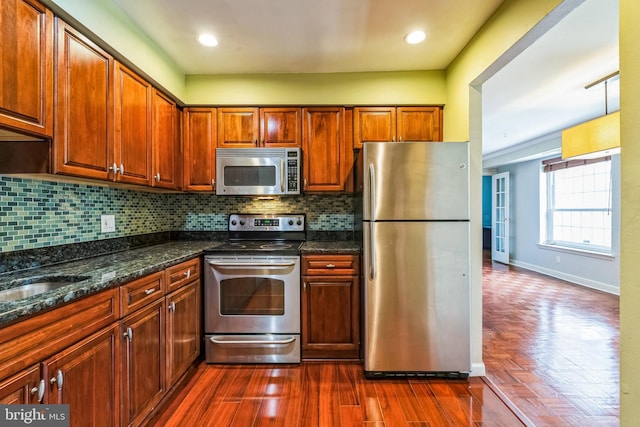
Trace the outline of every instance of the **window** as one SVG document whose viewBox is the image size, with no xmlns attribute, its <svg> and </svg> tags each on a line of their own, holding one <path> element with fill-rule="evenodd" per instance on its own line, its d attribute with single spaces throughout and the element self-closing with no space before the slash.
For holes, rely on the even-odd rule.
<svg viewBox="0 0 640 427">
<path fill-rule="evenodd" d="M 604 157 L 597 159 L 564 161 L 560 159 L 552 159 L 543 162 L 546 181 L 546 227 L 543 227 L 543 244 L 600 252 L 610 253 L 612 244 L 612 215 L 611 210 L 612 200 L 611 157 Z"/>
</svg>

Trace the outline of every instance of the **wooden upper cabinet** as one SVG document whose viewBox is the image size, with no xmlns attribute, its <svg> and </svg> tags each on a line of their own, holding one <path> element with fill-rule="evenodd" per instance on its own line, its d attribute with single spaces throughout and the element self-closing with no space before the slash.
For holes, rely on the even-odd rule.
<svg viewBox="0 0 640 427">
<path fill-rule="evenodd" d="M 362 148 L 363 143 L 368 142 L 384 142 L 396 140 L 396 107 L 354 107 L 354 148 Z"/>
<path fill-rule="evenodd" d="M 151 138 L 152 124 L 152 88 L 150 84 L 120 63 L 115 64 L 115 123 L 114 156 L 114 181 L 146 185 L 151 184 L 151 165 L 152 159 L 151 152 L 152 142 Z"/>
<path fill-rule="evenodd" d="M 408 141 L 442 141 L 442 107 L 436 106 L 430 107 L 397 107 L 397 140 L 401 142 Z"/>
<path fill-rule="evenodd" d="M 180 175 L 181 155 L 180 149 L 179 122 L 180 112 L 173 101 L 162 93 L 154 89 L 152 96 L 152 151 L 153 155 L 152 168 L 152 186 L 157 187 L 171 189 L 180 189 L 182 180 Z"/>
<path fill-rule="evenodd" d="M 109 168 L 113 163 L 112 155 L 113 137 L 113 96 L 112 85 L 114 65 L 113 58 L 95 44 L 58 18 L 56 18 L 57 32 L 56 82 L 57 88 L 57 100 L 55 120 L 54 155 L 54 172 L 106 180 L 111 174 Z"/>
<path fill-rule="evenodd" d="M 260 108 L 260 145 L 264 147 L 301 147 L 301 108 L 277 108 Z"/>
<path fill-rule="evenodd" d="M 354 107 L 354 148 L 361 149 L 364 142 L 381 142 L 428 141 L 442 141 L 442 129 L 443 115 L 441 106 L 415 106 L 411 107 Z"/>
<path fill-rule="evenodd" d="M 348 110 L 343 107 L 311 107 L 303 109 L 303 159 L 304 191 L 330 192 L 341 191 L 350 191 L 352 187 L 349 177 L 353 166 L 353 153 L 350 135 L 352 134 L 351 129 L 348 125 L 351 121 L 352 110 Z"/>
<path fill-rule="evenodd" d="M 0 75 L 0 124 L 15 129 L 50 137 L 53 136 L 53 62 L 53 44 L 54 36 L 52 12 L 35 0 L 1 0 L 0 5 L 0 20 L 2 24 L 0 35 L 0 56 L 3 60 Z"/>
<path fill-rule="evenodd" d="M 218 108 L 217 113 L 217 147 L 224 148 L 241 148 L 254 147 L 258 146 L 259 130 L 259 108 L 247 107 L 235 108 Z"/>
<path fill-rule="evenodd" d="M 230 107 L 228 108 L 218 108 L 218 134 L 217 147 L 224 148 L 282 147 L 301 147 L 301 109 L 296 107 L 267 107 L 263 108 L 251 107 Z"/>
<path fill-rule="evenodd" d="M 213 191 L 215 182 L 215 159 L 216 137 L 216 108 L 185 108 L 184 113 L 184 177 L 183 186 L 184 190 L 197 191 Z"/>
</svg>

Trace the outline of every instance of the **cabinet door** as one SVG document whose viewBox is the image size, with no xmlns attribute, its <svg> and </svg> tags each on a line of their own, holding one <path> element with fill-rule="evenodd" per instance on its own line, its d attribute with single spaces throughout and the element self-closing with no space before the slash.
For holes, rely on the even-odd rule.
<svg viewBox="0 0 640 427">
<path fill-rule="evenodd" d="M 114 325 L 85 339 L 44 362 L 42 372 L 48 388 L 48 404 L 69 404 L 71 426 L 117 426 L 119 422 L 118 381 L 118 353 L 117 349 L 118 341 L 118 324 Z"/>
<path fill-rule="evenodd" d="M 201 299 L 200 280 L 192 282 L 170 294 L 166 298 L 167 307 L 166 328 L 166 352 L 167 374 L 167 388 L 171 387 L 189 367 L 200 354 L 201 335 L 200 331 L 201 317 Z"/>
<path fill-rule="evenodd" d="M 153 155 L 152 170 L 152 186 L 171 189 L 178 189 L 181 187 L 180 164 L 180 142 L 178 129 L 179 127 L 178 116 L 179 112 L 175 103 L 170 99 L 160 92 L 154 89 L 152 97 L 152 151 Z"/>
<path fill-rule="evenodd" d="M 121 64 L 116 62 L 115 81 L 115 116 L 114 161 L 118 172 L 114 174 L 114 181 L 145 185 L 150 185 L 151 165 L 152 158 L 151 153 L 151 85 Z"/>
<path fill-rule="evenodd" d="M 38 399 L 44 399 L 45 387 L 44 381 L 41 382 L 39 365 L 35 365 L 1 382 L 0 383 L 0 404 L 36 404 L 42 401 Z"/>
<path fill-rule="evenodd" d="M 300 108 L 260 108 L 260 135 L 261 141 L 260 145 L 264 147 L 301 147 L 301 112 Z"/>
<path fill-rule="evenodd" d="M 349 179 L 351 170 L 353 166 L 353 151 L 346 135 L 345 108 L 340 107 L 303 108 L 303 160 L 304 190 L 311 192 L 345 191 L 350 189 L 351 185 Z"/>
<path fill-rule="evenodd" d="M 241 148 L 254 147 L 258 146 L 259 128 L 259 109 L 250 107 L 242 108 L 218 108 L 218 133 L 217 146 L 220 148 Z"/>
<path fill-rule="evenodd" d="M 397 107 L 397 136 L 399 142 L 408 141 L 442 141 L 442 108 L 437 106 L 431 107 Z"/>
<path fill-rule="evenodd" d="M 113 162 L 112 155 L 113 137 L 112 100 L 113 59 L 104 51 L 58 18 L 56 18 L 57 29 L 56 90 L 57 102 L 56 107 L 54 149 L 54 172 L 98 179 L 108 179 L 110 174 L 109 167 Z"/>
<path fill-rule="evenodd" d="M 387 142 L 396 140 L 396 107 L 354 107 L 354 148 L 361 148 L 365 142 Z"/>
<path fill-rule="evenodd" d="M 53 133 L 53 14 L 36 0 L 1 0 L 0 5 L 0 15 L 2 19 L 2 30 L 0 34 L 0 57 L 2 57 L 2 71 L 0 75 L 0 123 L 18 129 L 51 137 Z"/>
<path fill-rule="evenodd" d="M 216 137 L 216 108 L 189 108 L 185 110 L 184 143 L 184 189 L 195 191 L 213 191 L 215 180 L 215 159 Z"/>
<path fill-rule="evenodd" d="M 302 358 L 359 358 L 360 327 L 359 316 L 359 280 L 357 276 L 303 276 L 302 314 Z"/>
<path fill-rule="evenodd" d="M 122 321 L 120 331 L 122 359 L 121 369 L 122 377 L 122 425 L 138 425 L 161 399 L 165 391 L 165 347 L 164 325 L 165 299 L 163 298 L 130 315 Z"/>
</svg>

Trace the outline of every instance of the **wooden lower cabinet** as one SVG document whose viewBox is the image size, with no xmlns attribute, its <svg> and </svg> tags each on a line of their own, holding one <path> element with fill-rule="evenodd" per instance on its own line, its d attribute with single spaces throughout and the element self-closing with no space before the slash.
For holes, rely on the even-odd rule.
<svg viewBox="0 0 640 427">
<path fill-rule="evenodd" d="M 166 391 L 165 370 L 165 330 L 164 325 L 165 299 L 162 298 L 135 312 L 121 321 L 120 332 L 121 345 L 122 403 L 122 426 L 139 425 L 161 399 Z"/>
<path fill-rule="evenodd" d="M 166 296 L 166 355 L 167 377 L 167 388 L 173 386 L 180 377 L 196 359 L 200 355 L 201 327 L 201 290 L 199 281 L 193 281 L 183 287 Z"/>
<path fill-rule="evenodd" d="M 358 274 L 359 269 L 357 264 L 358 256 L 344 255 L 329 256 L 325 255 L 311 255 L 303 257 L 302 327 L 302 359 L 358 359 L 360 355 L 360 282 Z M 312 271 L 315 275 L 304 275 Z M 347 271 L 343 276 L 339 271 Z M 321 269 L 320 264 L 326 267 Z"/>
<path fill-rule="evenodd" d="M 0 404 L 34 404 L 39 403 L 39 388 L 41 380 L 40 375 L 40 365 L 36 365 L 16 374 L 0 383 Z M 41 396 L 44 396 L 45 387 L 42 379 Z"/>
<path fill-rule="evenodd" d="M 70 404 L 70 426 L 117 426 L 119 422 L 119 404 L 117 400 L 119 385 L 117 372 L 118 364 L 117 352 L 118 342 L 118 327 L 116 323 L 45 361 L 42 365 L 42 376 L 47 387 L 46 400 L 49 404 Z"/>
</svg>

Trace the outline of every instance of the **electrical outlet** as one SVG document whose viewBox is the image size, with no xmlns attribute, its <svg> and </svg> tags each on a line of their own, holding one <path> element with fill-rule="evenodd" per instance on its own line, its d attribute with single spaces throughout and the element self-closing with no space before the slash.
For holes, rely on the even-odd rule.
<svg viewBox="0 0 640 427">
<path fill-rule="evenodd" d="M 114 232 L 116 231 L 115 226 L 115 219 L 114 215 L 101 215 L 101 232 L 103 233 Z"/>
<path fill-rule="evenodd" d="M 560 263 L 561 261 L 560 257 L 558 254 L 556 257 L 556 263 Z"/>
</svg>

